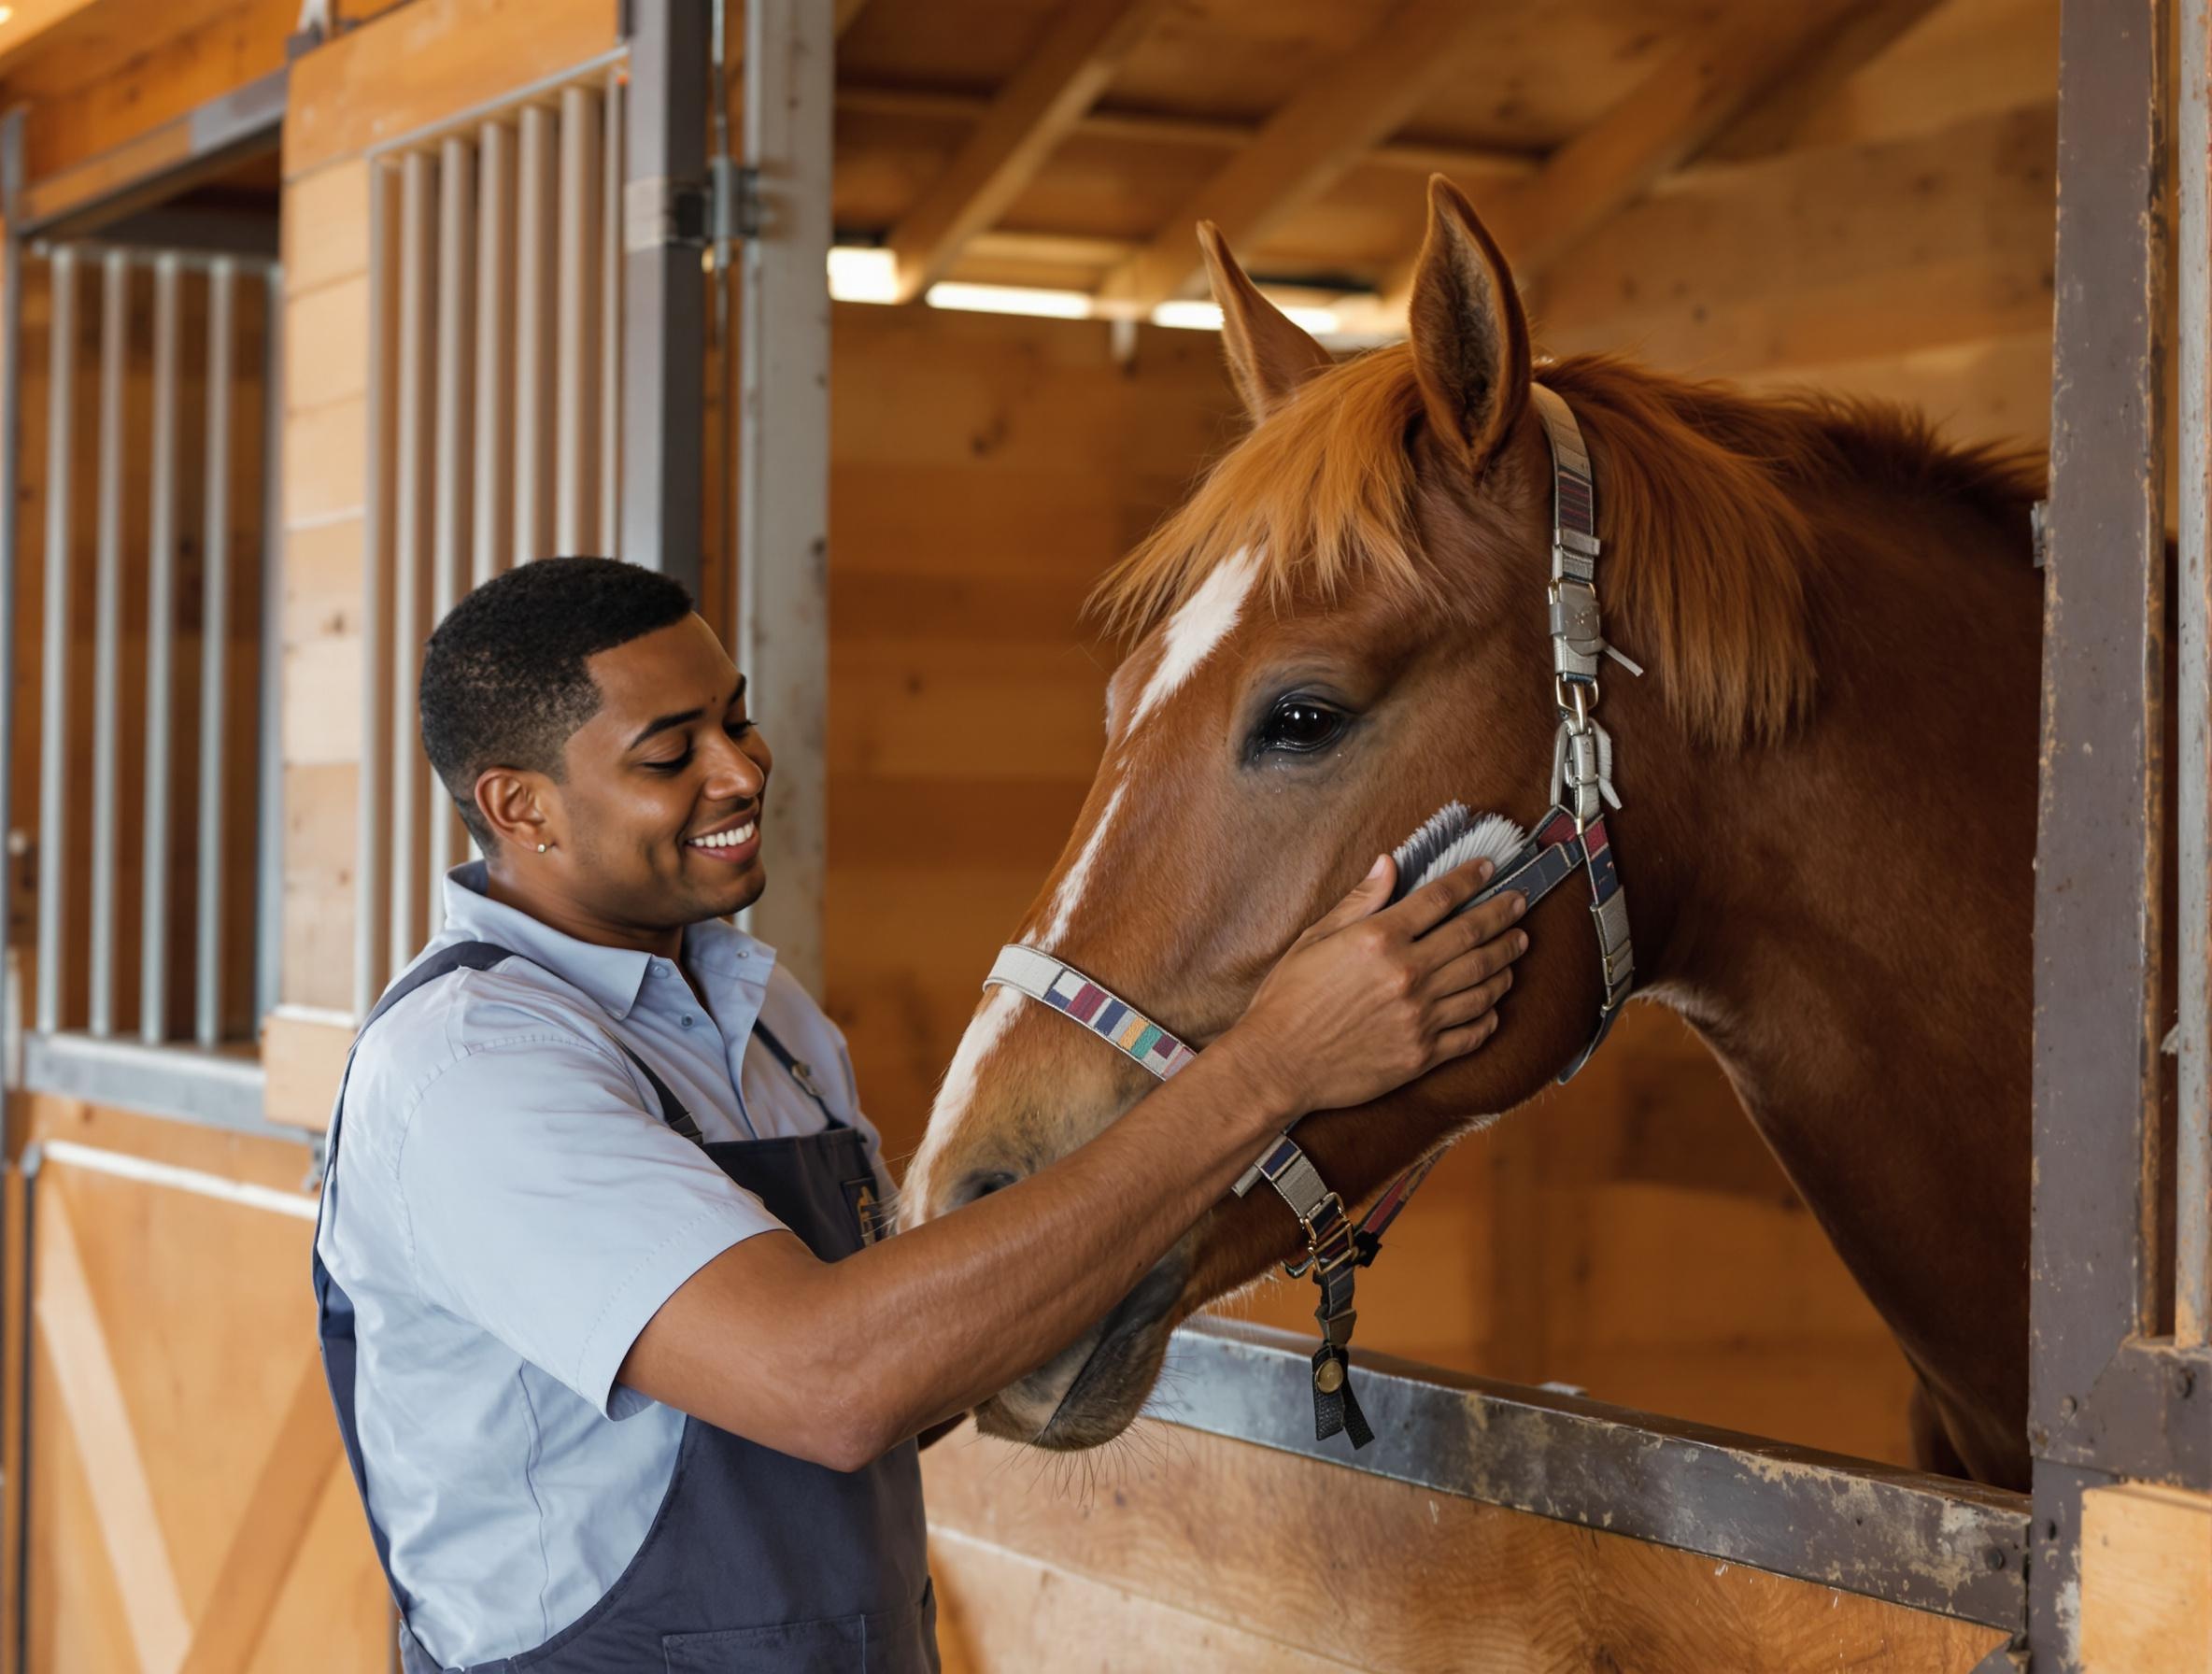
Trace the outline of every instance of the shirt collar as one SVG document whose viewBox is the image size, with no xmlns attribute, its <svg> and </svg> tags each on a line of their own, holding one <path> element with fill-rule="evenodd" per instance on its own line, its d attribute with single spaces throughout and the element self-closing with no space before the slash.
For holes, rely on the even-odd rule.
<svg viewBox="0 0 2212 1674">
<path fill-rule="evenodd" d="M 540 965 L 582 990 L 615 1019 L 624 1018 L 635 1005 L 654 957 L 645 952 L 586 942 L 557 929 L 518 908 L 492 900 L 488 893 L 488 867 L 477 859 L 452 869 L 443 880 L 447 929 L 502 946 Z M 710 920 L 686 928 L 685 955 L 695 970 L 765 988 L 774 958 L 774 949 L 722 920 Z"/>
</svg>

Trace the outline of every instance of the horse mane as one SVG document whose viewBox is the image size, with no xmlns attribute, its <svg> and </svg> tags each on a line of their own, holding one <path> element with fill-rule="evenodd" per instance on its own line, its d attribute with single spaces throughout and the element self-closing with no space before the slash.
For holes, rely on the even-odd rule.
<svg viewBox="0 0 2212 1674">
<path fill-rule="evenodd" d="M 1697 740 L 1725 748 L 1779 738 L 1810 708 L 1817 676 L 1808 598 L 1819 538 L 1800 502 L 1804 488 L 1860 479 L 2020 525 L 2043 479 L 2040 457 L 1994 447 L 1950 446 L 1922 415 L 1896 405 L 1807 393 L 1753 398 L 1714 383 L 1679 379 L 1607 356 L 1576 356 L 1538 365 L 1537 377 L 1567 400 L 1595 447 L 1606 605 L 1622 645 L 1652 669 L 1679 722 Z M 1318 375 L 1214 465 L 1194 493 L 1102 581 L 1091 602 L 1115 634 L 1140 634 L 1174 612 L 1226 556 L 1248 552 L 1278 607 L 1302 593 L 1331 601 L 1354 584 L 1397 593 L 1408 605 L 1449 605 L 1437 566 L 1423 555 L 1412 530 L 1416 463 L 1406 440 L 1424 411 L 1408 344 L 1371 350 Z"/>
</svg>

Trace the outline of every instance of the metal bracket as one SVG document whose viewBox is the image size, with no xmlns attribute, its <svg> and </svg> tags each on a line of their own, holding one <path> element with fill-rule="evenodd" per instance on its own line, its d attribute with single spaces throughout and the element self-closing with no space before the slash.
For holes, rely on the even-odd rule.
<svg viewBox="0 0 2212 1674">
<path fill-rule="evenodd" d="M 709 208 L 706 235 L 717 248 L 760 235 L 764 218 L 758 168 L 739 163 L 734 158 L 724 154 L 709 160 Z"/>
<path fill-rule="evenodd" d="M 762 220 L 758 171 L 723 155 L 710 160 L 704 183 L 647 177 L 628 182 L 624 196 L 624 247 L 632 253 L 671 245 L 720 250 L 759 234 Z"/>
</svg>

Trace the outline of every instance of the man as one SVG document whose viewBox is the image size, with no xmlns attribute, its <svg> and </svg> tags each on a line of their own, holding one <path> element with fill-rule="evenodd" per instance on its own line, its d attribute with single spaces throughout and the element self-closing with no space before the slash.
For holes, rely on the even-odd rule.
<svg viewBox="0 0 2212 1674">
<path fill-rule="evenodd" d="M 424 747 L 486 858 L 445 880 L 446 927 L 366 1021 L 338 1101 L 315 1263 L 326 1361 L 350 1455 L 397 1603 L 405 1668 L 920 1670 L 937 1666 L 915 1439 L 1048 1358 L 1110 1309 L 1228 1186 L 1268 1138 L 1308 1110 L 1356 1105 L 1486 1039 L 1522 934 L 1510 899 L 1446 921 L 1488 872 L 1453 874 L 1391 908 L 1386 861 L 1283 958 L 1238 1024 L 1097 1141 L 1031 1178 L 896 1239 L 872 1240 L 865 1208 L 888 1186 L 841 1036 L 764 946 L 723 921 L 763 891 L 759 829 L 772 757 L 745 707 L 744 682 L 677 583 L 613 560 L 565 558 L 518 568 L 461 600 L 428 643 L 419 687 Z M 1340 933 L 1370 915 L 1386 934 Z"/>
</svg>

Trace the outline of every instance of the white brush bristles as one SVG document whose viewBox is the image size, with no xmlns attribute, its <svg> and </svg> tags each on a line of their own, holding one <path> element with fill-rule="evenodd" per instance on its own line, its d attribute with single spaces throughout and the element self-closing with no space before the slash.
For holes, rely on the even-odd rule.
<svg viewBox="0 0 2212 1674">
<path fill-rule="evenodd" d="M 1398 872 L 1394 899 L 1401 899 L 1413 889 L 1473 859 L 1485 857 L 1500 866 L 1524 845 L 1528 834 L 1514 821 L 1500 814 L 1471 815 L 1464 805 L 1453 801 L 1430 818 L 1394 851 Z"/>
</svg>

